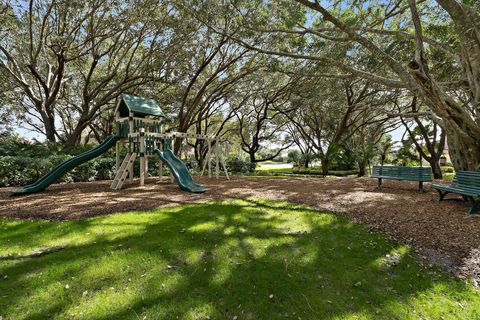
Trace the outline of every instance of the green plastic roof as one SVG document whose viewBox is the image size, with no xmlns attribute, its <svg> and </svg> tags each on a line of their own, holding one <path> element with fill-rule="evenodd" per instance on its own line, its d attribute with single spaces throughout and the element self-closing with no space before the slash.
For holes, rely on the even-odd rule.
<svg viewBox="0 0 480 320">
<path fill-rule="evenodd" d="M 160 107 L 154 99 L 148 99 L 136 96 L 126 94 L 122 94 L 122 99 L 126 104 L 129 109 L 136 114 L 149 115 L 161 117 L 165 117 L 165 116 Z"/>
</svg>

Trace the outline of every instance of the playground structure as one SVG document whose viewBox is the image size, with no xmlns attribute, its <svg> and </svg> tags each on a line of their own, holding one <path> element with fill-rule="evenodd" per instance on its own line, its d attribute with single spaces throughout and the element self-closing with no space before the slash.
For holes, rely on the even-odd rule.
<svg viewBox="0 0 480 320">
<path fill-rule="evenodd" d="M 93 149 L 73 157 L 61 164 L 32 184 L 24 187 L 12 190 L 12 194 L 17 195 L 28 194 L 42 191 L 63 175 L 77 166 L 103 154 L 115 145 L 116 157 L 116 168 L 114 180 L 111 185 L 111 189 L 117 190 L 121 189 L 126 181 L 132 182 L 134 177 L 134 162 L 138 157 L 140 166 L 140 173 L 139 178 L 141 187 L 145 184 L 145 179 L 148 174 L 149 158 L 158 156 L 160 160 L 158 168 L 160 181 L 162 181 L 164 164 L 170 169 L 170 177 L 172 181 L 176 180 L 181 190 L 196 193 L 206 192 L 203 187 L 195 183 L 186 166 L 172 151 L 175 139 L 180 139 L 180 147 L 183 139 L 197 139 L 204 140 L 207 145 L 206 157 L 201 172 L 201 176 L 208 167 L 208 177 L 212 178 L 212 156 L 215 160 L 215 176 L 218 180 L 220 173 L 220 167 L 222 165 L 226 179 L 230 178 L 223 157 L 228 151 L 228 140 L 219 138 L 213 138 L 206 135 L 171 132 L 164 133 L 164 124 L 166 117 L 155 100 L 129 95 L 123 93 L 115 109 L 116 121 L 116 135 L 112 135 L 103 142 Z M 122 161 L 121 156 L 122 145 L 126 146 L 127 152 Z"/>
<path fill-rule="evenodd" d="M 123 138 L 116 142 L 116 173 L 111 188 L 116 190 L 121 189 L 127 178 L 131 183 L 134 177 L 133 164 L 136 158 L 139 157 L 140 167 L 140 185 L 144 185 L 148 172 L 149 158 L 156 156 L 160 158 L 158 170 L 160 180 L 163 180 L 163 163 L 169 167 L 172 180 L 176 179 L 182 190 L 198 193 L 200 189 L 196 186 L 182 161 L 171 152 L 176 138 L 180 140 L 180 146 L 183 139 L 191 138 L 205 140 L 208 146 L 207 154 L 201 174 L 202 176 L 208 165 L 208 177 L 212 177 L 211 159 L 213 154 L 215 158 L 215 177 L 219 179 L 220 165 L 222 165 L 226 178 L 229 178 L 227 169 L 223 160 L 221 148 L 228 141 L 215 138 L 210 138 L 205 135 L 174 132 L 163 133 L 165 116 L 158 105 L 156 101 L 124 94 L 117 105 L 115 112 L 117 133 Z M 122 144 L 126 144 L 128 151 L 121 162 L 120 152 Z"/>
</svg>

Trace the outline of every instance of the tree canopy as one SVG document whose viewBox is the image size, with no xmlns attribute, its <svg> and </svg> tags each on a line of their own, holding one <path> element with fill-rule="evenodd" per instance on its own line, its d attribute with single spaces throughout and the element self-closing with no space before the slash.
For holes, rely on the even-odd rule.
<svg viewBox="0 0 480 320">
<path fill-rule="evenodd" d="M 68 150 L 92 138 L 99 141 L 112 133 L 113 108 L 120 93 L 138 94 L 156 99 L 167 113 L 177 115 L 171 129 L 226 137 L 238 144 L 252 162 L 270 160 L 287 148 L 296 147 L 304 159 L 319 158 L 325 175 L 334 156 L 351 154 L 362 173 L 368 162 L 380 153 L 390 131 L 403 126 L 416 151 L 436 170 L 446 142 L 455 169 L 480 170 L 480 3 L 470 0 L 410 0 L 406 1 L 362 0 L 325 1 L 304 0 L 252 1 L 180 0 L 160 1 L 142 0 L 133 2 L 106 0 L 66 1 L 23 1 L 7 0 L 0 3 L 0 131 L 9 131 L 15 123 L 38 133 L 51 142 L 60 141 Z M 195 156 L 202 163 L 207 147 L 196 141 Z"/>
</svg>

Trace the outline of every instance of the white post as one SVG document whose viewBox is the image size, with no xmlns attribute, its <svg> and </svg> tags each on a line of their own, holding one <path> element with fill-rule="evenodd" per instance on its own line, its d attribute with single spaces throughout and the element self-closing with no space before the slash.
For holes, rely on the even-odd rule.
<svg viewBox="0 0 480 320">
<path fill-rule="evenodd" d="M 206 154 L 206 158 L 203 159 L 203 164 L 200 176 L 202 177 L 204 174 L 205 169 L 207 164 L 207 156 Z M 199 147 L 200 151 L 199 149 L 199 153 L 201 156 L 202 149 L 200 148 Z"/>
<path fill-rule="evenodd" d="M 174 148 L 175 142 L 176 137 L 174 133 L 172 136 L 171 143 L 171 149 L 172 153 L 174 152 Z M 174 180 L 174 177 L 171 169 L 170 172 L 170 180 L 173 184 Z"/>
<path fill-rule="evenodd" d="M 149 158 L 146 154 L 145 159 L 145 177 L 148 178 L 149 176 L 148 170 L 150 169 L 148 169 L 149 165 Z"/>
<path fill-rule="evenodd" d="M 229 178 L 228 172 L 225 161 L 228 157 L 227 143 L 226 145 L 225 143 L 225 152 L 224 156 L 221 160 L 223 167 L 225 175 L 227 180 L 231 180 Z"/>
<path fill-rule="evenodd" d="M 163 178 L 163 163 L 161 159 L 159 159 L 158 167 L 159 181 L 162 182 Z M 162 148 L 162 144 L 160 141 L 158 144 L 158 149 L 160 150 L 164 149 Z"/>
<path fill-rule="evenodd" d="M 162 182 L 163 176 L 163 163 L 160 159 L 159 162 L 159 166 L 158 164 L 159 168 L 158 167 L 159 178 L 160 182 Z"/>
<path fill-rule="evenodd" d="M 208 150 L 207 154 L 208 168 L 208 177 L 211 178 L 211 141 L 212 140 L 208 139 Z"/>
<path fill-rule="evenodd" d="M 145 151 L 145 138 L 144 136 L 145 132 L 144 128 L 140 128 L 140 176 L 140 185 L 143 186 L 144 186 L 145 174 L 145 169 L 146 165 L 145 158 L 146 160 Z"/>
<path fill-rule="evenodd" d="M 219 151 L 218 140 L 216 140 L 215 143 L 215 153 L 216 165 L 215 169 L 216 179 L 219 179 Z"/>
<path fill-rule="evenodd" d="M 117 173 L 121 165 L 120 156 L 120 147 L 121 143 L 119 140 L 116 144 L 115 153 L 116 151 L 116 171 Z"/>
<path fill-rule="evenodd" d="M 134 127 L 133 116 L 130 112 L 129 115 L 129 135 L 132 135 L 134 131 Z M 134 172 L 133 167 L 134 163 L 132 162 L 133 163 L 129 164 L 129 181 L 130 183 L 133 182 L 133 178 Z M 133 153 L 136 150 L 132 150 Z M 133 144 L 133 140 L 132 143 Z M 133 145 L 131 146 L 133 147 Z M 130 154 L 131 156 L 131 153 Z"/>
</svg>

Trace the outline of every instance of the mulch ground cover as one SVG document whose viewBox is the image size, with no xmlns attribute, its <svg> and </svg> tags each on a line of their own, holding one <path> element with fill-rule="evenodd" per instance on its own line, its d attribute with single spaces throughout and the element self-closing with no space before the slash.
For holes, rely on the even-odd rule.
<svg viewBox="0 0 480 320">
<path fill-rule="evenodd" d="M 161 207 L 200 201 L 255 197 L 304 204 L 317 209 L 345 215 L 373 230 L 379 230 L 405 243 L 411 244 L 415 252 L 428 263 L 435 264 L 459 277 L 472 279 L 475 284 L 480 283 L 480 215 L 467 215 L 468 205 L 453 195 L 457 200 L 438 202 L 437 193 L 426 186 L 427 191 L 423 195 L 417 192 L 418 184 L 414 182 L 401 182 L 386 180 L 382 191 L 376 190 L 376 180 L 367 178 L 312 179 L 301 178 L 279 179 L 234 177 L 230 180 L 202 178 L 197 180 L 208 189 L 205 194 L 194 194 L 183 192 L 167 178 L 160 182 L 153 178 L 148 179 L 145 186 L 139 187 L 138 180 L 118 191 L 109 189 L 111 181 L 105 181 L 52 185 L 44 192 L 25 196 L 11 197 L 7 188 L 0 189 L 0 216 L 27 219 L 82 219 L 88 217 L 119 212 L 152 210 Z"/>
</svg>

